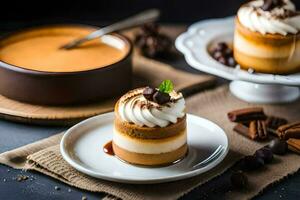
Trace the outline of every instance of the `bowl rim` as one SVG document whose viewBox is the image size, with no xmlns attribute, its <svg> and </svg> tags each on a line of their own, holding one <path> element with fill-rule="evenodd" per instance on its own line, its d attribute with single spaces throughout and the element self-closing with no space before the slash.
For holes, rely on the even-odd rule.
<svg viewBox="0 0 300 200">
<path fill-rule="evenodd" d="M 110 35 L 118 38 L 121 39 L 128 48 L 128 49 L 125 55 L 119 60 L 118 61 L 108 65 L 99 67 L 97 68 L 87 70 L 70 72 L 53 72 L 41 71 L 27 68 L 11 64 L 4 61 L 0 59 L 0 69 L 3 68 L 12 71 L 20 73 L 35 75 L 45 75 L 49 76 L 66 75 L 75 75 L 93 72 L 96 71 L 101 71 L 116 66 L 120 63 L 126 60 L 132 55 L 133 49 L 133 45 L 131 41 L 128 37 L 118 33 L 111 33 Z M 0 40 L 4 40 L 7 38 L 16 34 L 19 34 L 23 32 L 26 32 L 37 29 L 41 29 L 59 27 L 81 28 L 98 29 L 101 27 L 91 25 L 76 23 L 68 23 L 66 24 L 49 24 L 34 26 L 26 28 L 21 29 L 4 34 L 0 35 Z"/>
</svg>

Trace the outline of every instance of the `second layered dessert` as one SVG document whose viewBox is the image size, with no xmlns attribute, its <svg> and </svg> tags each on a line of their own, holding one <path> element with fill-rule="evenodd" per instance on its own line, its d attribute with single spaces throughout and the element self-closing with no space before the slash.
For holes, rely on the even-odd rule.
<svg viewBox="0 0 300 200">
<path fill-rule="evenodd" d="M 165 91 L 161 89 L 147 87 L 145 88 L 140 88 L 130 91 L 120 98 L 115 107 L 115 125 L 113 139 L 113 149 L 115 154 L 121 159 L 127 162 L 134 164 L 153 166 L 158 165 L 164 165 L 172 163 L 184 157 L 188 149 L 187 144 L 186 119 L 185 108 L 185 102 L 182 94 L 174 91 Z"/>
<path fill-rule="evenodd" d="M 244 70 L 251 68 L 258 72 L 277 74 L 288 74 L 298 72 L 300 71 L 300 15 L 297 11 L 293 3 L 289 0 L 254 0 L 244 5 L 239 9 L 236 20 L 236 24 L 234 40 L 234 57 Z"/>
</svg>

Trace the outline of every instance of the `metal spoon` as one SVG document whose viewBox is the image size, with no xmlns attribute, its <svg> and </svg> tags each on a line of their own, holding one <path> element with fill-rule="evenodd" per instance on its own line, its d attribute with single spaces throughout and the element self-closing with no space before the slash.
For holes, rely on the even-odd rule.
<svg viewBox="0 0 300 200">
<path fill-rule="evenodd" d="M 121 21 L 105 27 L 93 32 L 86 36 L 82 38 L 77 39 L 67 44 L 60 47 L 60 49 L 64 49 L 68 50 L 76 47 L 81 44 L 85 42 L 102 36 L 106 34 L 125 29 L 134 27 L 139 25 L 157 20 L 160 15 L 160 14 L 159 10 L 155 9 L 150 9 L 152 10 L 147 10 Z"/>
</svg>

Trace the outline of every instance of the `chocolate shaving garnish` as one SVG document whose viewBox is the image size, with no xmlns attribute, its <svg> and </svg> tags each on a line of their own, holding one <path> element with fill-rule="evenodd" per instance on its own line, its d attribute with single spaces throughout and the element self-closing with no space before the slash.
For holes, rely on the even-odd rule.
<svg viewBox="0 0 300 200">
<path fill-rule="evenodd" d="M 255 121 L 251 121 L 249 127 L 249 135 L 251 139 L 256 140 L 263 140 L 267 138 L 268 136 L 268 132 L 264 121 L 262 120 L 253 120 Z"/>
<path fill-rule="evenodd" d="M 262 5 L 261 9 L 265 11 L 270 11 L 277 7 L 281 7 L 286 4 L 284 2 L 283 0 L 264 0 L 264 4 Z"/>
<path fill-rule="evenodd" d="M 264 120 L 266 119 L 266 115 L 264 113 L 263 108 L 257 107 L 253 107 L 255 108 L 249 108 L 241 109 L 229 112 L 227 115 L 230 121 L 235 122 L 248 122 L 254 120 Z"/>
<path fill-rule="evenodd" d="M 141 94 L 142 94 L 142 92 L 144 88 L 139 88 L 132 90 L 125 94 L 120 100 L 121 103 L 122 101 L 122 103 L 132 98 Z"/>
<path fill-rule="evenodd" d="M 300 122 L 294 122 L 296 123 L 292 123 L 280 126 L 277 130 L 276 132 L 279 138 L 284 139 L 282 140 L 286 140 L 290 138 L 300 138 Z"/>
<path fill-rule="evenodd" d="M 155 102 L 161 105 L 164 104 L 168 103 L 169 102 L 171 98 L 169 94 L 167 93 L 162 92 L 158 91 L 157 90 L 153 96 L 153 98 L 154 102 Z"/>
<path fill-rule="evenodd" d="M 268 116 L 265 122 L 267 128 L 270 129 L 277 130 L 277 128 L 288 123 L 289 122 L 285 119 L 280 117 L 271 116 Z"/>
<path fill-rule="evenodd" d="M 149 87 L 146 87 L 143 91 L 143 95 L 147 100 L 152 101 L 153 100 L 153 96 L 157 90 L 154 88 L 147 86 Z"/>
<path fill-rule="evenodd" d="M 277 19 L 281 19 L 282 20 L 288 18 L 294 17 L 299 15 L 300 13 L 296 11 L 288 10 L 284 9 L 284 12 L 280 15 L 276 16 Z"/>
</svg>

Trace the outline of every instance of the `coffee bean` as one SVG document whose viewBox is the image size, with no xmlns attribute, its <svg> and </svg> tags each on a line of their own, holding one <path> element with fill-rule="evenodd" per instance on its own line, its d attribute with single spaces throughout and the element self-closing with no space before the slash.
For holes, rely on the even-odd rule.
<svg viewBox="0 0 300 200">
<path fill-rule="evenodd" d="M 151 87 L 146 87 L 143 91 L 143 95 L 147 100 L 152 101 L 153 100 L 153 96 L 156 91 L 156 89 Z"/>
<path fill-rule="evenodd" d="M 259 149 L 255 152 L 255 156 L 262 158 L 264 161 L 264 163 L 270 163 L 273 159 L 273 153 L 269 148 L 265 147 L 264 147 L 260 149 Z"/>
<path fill-rule="evenodd" d="M 278 139 L 277 137 L 276 139 L 274 139 L 270 142 L 268 146 L 273 153 L 279 155 L 283 155 L 287 152 L 288 148 L 288 146 L 286 142 L 286 141 Z"/>
<path fill-rule="evenodd" d="M 240 165 L 239 166 L 241 170 L 250 171 L 251 171 L 261 168 L 264 164 L 264 160 L 262 158 L 255 156 L 248 156 L 244 157 L 240 162 Z"/>
<path fill-rule="evenodd" d="M 170 100 L 170 95 L 167 93 L 162 92 L 160 91 L 156 91 L 154 95 L 153 96 L 153 100 L 157 103 L 161 105 L 169 102 Z"/>
<path fill-rule="evenodd" d="M 241 171 L 235 171 L 237 172 L 233 172 L 230 178 L 232 186 L 236 187 L 234 188 L 242 189 L 246 188 L 248 184 L 248 179 L 246 175 Z"/>
</svg>

